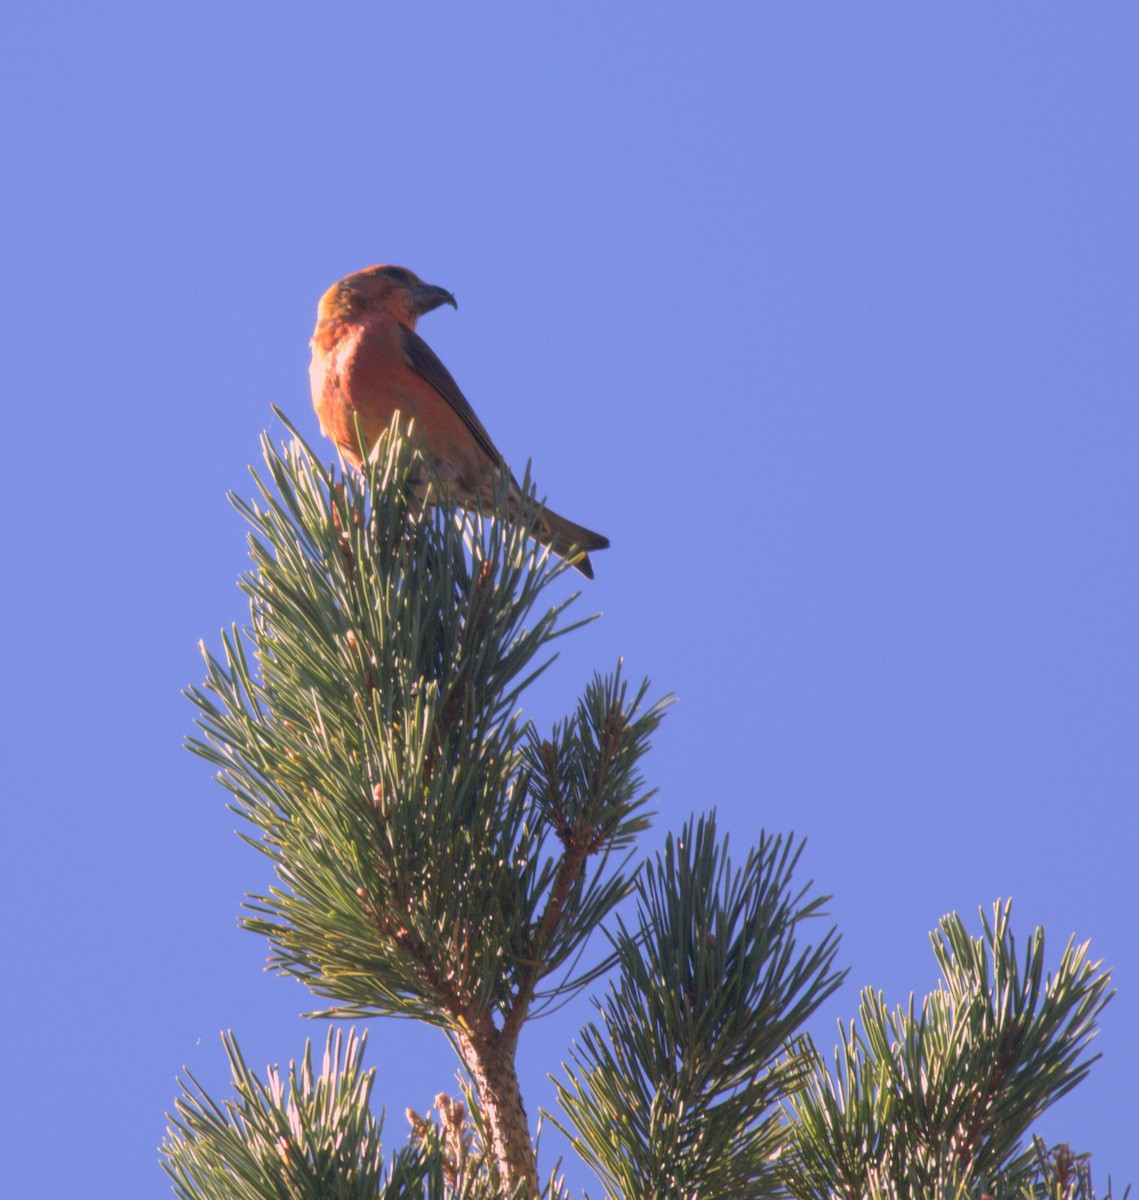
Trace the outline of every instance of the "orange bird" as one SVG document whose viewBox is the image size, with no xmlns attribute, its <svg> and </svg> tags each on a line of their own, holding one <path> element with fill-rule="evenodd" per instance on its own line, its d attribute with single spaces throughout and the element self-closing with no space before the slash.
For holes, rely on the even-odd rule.
<svg viewBox="0 0 1139 1200">
<path fill-rule="evenodd" d="M 368 268 L 339 280 L 321 297 L 311 348 L 310 380 L 314 405 L 322 429 L 352 466 L 361 467 L 356 421 L 369 452 L 397 409 L 405 418 L 413 419 L 424 449 L 447 493 L 462 506 L 478 511 L 488 510 L 501 472 L 509 476 L 511 501 L 515 504 L 522 494 L 501 455 L 446 367 L 414 330 L 419 317 L 445 303 L 457 308 L 454 296 L 443 288 L 426 284 L 406 268 L 384 265 Z M 536 535 L 559 556 L 566 557 L 572 547 L 585 552 L 609 547 L 609 540 L 546 509 Z M 574 565 L 591 579 L 594 575 L 588 556 L 583 552 Z"/>
</svg>

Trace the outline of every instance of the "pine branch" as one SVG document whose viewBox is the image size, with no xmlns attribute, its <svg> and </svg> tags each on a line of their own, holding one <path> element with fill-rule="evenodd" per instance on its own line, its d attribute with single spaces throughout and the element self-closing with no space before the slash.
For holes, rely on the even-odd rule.
<svg viewBox="0 0 1139 1200">
<path fill-rule="evenodd" d="M 833 969 L 838 934 L 829 929 L 815 946 L 797 945 L 806 921 L 820 914 L 823 898 L 806 899 L 806 889 L 793 893 L 789 879 L 801 852 L 791 841 L 763 836 L 740 870 L 734 872 L 711 816 L 690 824 L 639 877 L 637 925 L 631 932 L 621 923 L 615 942 L 621 975 L 599 1010 L 603 1022 L 585 1027 L 558 1092 L 559 1103 L 576 1132 L 574 1147 L 601 1177 L 610 1197 L 699 1197 L 704 1200 L 771 1196 L 780 1192 L 774 1166 L 786 1136 L 778 1103 L 802 1083 L 806 1062 L 798 1052 L 784 1053 L 804 1020 L 839 986 L 843 975 Z"/>
<path fill-rule="evenodd" d="M 192 1078 L 179 1099 L 163 1146 L 164 1166 L 181 1200 L 315 1200 L 394 1200 L 415 1195 L 423 1200 L 458 1200 L 457 1194 L 446 1190 L 442 1156 L 437 1147 L 414 1144 L 399 1151 L 385 1170 L 381 1139 L 381 1122 L 372 1116 L 369 1101 L 375 1074 L 360 1067 L 366 1038 L 330 1029 L 319 1074 L 315 1073 L 309 1043 L 300 1063 L 292 1062 L 286 1077 L 274 1066 L 264 1082 L 246 1065 L 232 1033 L 223 1038 L 233 1077 L 234 1097 L 221 1106 L 210 1100 Z M 492 1200 L 489 1191 L 470 1189 L 465 1200 Z"/>
<path fill-rule="evenodd" d="M 936 1195 L 1016 1194 L 1042 1179 L 1038 1160 L 1023 1150 L 1023 1139 L 1032 1121 L 1085 1077 L 1096 1057 L 1087 1053 L 1101 1011 L 1110 998 L 1109 974 L 1070 941 L 1054 974 L 1044 976 L 1044 929 L 1036 928 L 1021 962 L 1009 922 L 1010 904 L 995 904 L 991 920 L 982 913 L 983 935 L 971 939 L 956 913 L 943 919 L 931 939 L 944 977 L 940 987 L 924 999 L 919 1016 L 912 996 L 907 1007 L 891 1011 L 879 995 L 868 989 L 862 995 L 858 1029 L 842 1030 L 832 1075 L 818 1059 L 808 1088 L 787 1102 L 795 1133 L 794 1150 L 784 1164 L 787 1190 L 802 1200 L 876 1196 L 898 1200 Z"/>
<path fill-rule="evenodd" d="M 223 637 L 221 657 L 206 653 L 207 684 L 191 691 L 203 733 L 190 747 L 212 763 L 256 835 L 248 839 L 275 864 L 279 885 L 249 900 L 245 927 L 270 939 L 273 965 L 334 1002 L 333 1015 L 402 1015 L 434 1023 L 449 1031 L 478 1090 L 505 1185 L 537 1193 L 536 1167 L 514 1065 L 518 1035 L 544 982 L 553 997 L 570 995 L 582 981 L 550 977 L 573 962 L 599 924 L 632 886 L 617 859 L 647 822 L 641 812 L 649 796 L 636 769 L 663 707 L 644 705 L 645 687 L 630 697 L 618 673 L 590 684 L 574 716 L 544 741 L 557 748 L 555 761 L 535 770 L 538 735 L 518 710 L 521 693 L 552 661 L 552 642 L 584 622 L 561 624 L 569 599 L 541 609 L 538 600 L 567 567 L 531 540 L 542 514 L 525 479 L 521 505 L 510 501 L 505 481 L 488 516 L 421 502 L 431 477 L 413 439 L 394 423 L 369 460 L 365 477 L 335 477 L 298 438 L 280 451 L 264 440 L 267 473 L 256 503 L 233 500 L 249 524 L 253 569 L 240 583 L 250 600 L 251 624 Z M 566 797 L 557 816 L 550 797 L 558 787 Z"/>
</svg>

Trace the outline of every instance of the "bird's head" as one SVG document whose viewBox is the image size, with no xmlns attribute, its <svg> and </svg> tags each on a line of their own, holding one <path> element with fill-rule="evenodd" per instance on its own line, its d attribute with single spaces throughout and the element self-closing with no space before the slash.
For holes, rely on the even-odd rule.
<svg viewBox="0 0 1139 1200">
<path fill-rule="evenodd" d="M 345 277 L 330 288 L 321 299 L 317 319 L 334 321 L 357 320 L 368 315 L 379 315 L 398 321 L 413 330 L 419 317 L 444 303 L 457 307 L 455 297 L 446 289 L 425 283 L 408 269 L 391 265 L 381 265 L 368 268 Z"/>
</svg>

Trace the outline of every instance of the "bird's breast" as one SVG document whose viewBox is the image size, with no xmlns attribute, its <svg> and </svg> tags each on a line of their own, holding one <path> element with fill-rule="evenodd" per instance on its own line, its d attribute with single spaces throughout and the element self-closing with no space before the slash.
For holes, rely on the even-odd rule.
<svg viewBox="0 0 1139 1200">
<path fill-rule="evenodd" d="M 351 464 L 360 465 L 357 425 L 368 450 L 389 422 L 394 411 L 404 407 L 400 377 L 403 355 L 396 339 L 398 331 L 390 325 L 386 329 L 357 324 L 322 322 L 318 326 L 311 343 L 310 384 L 314 406 L 323 431 L 338 447 Z"/>
<path fill-rule="evenodd" d="M 443 480 L 456 482 L 465 492 L 483 488 L 498 470 L 477 443 L 471 431 L 453 405 L 409 364 L 400 324 L 387 320 L 360 325 L 319 325 L 313 338 L 310 377 L 314 405 L 323 430 L 352 465 L 360 465 L 357 423 L 368 451 L 399 410 L 405 419 L 414 421 L 423 446 Z"/>
<path fill-rule="evenodd" d="M 311 342 L 310 383 L 313 404 L 322 430 L 337 446 L 349 461 L 358 465 L 359 460 L 355 414 L 350 388 L 351 364 L 356 352 L 358 339 L 349 328 L 325 326 L 319 324 Z"/>
</svg>

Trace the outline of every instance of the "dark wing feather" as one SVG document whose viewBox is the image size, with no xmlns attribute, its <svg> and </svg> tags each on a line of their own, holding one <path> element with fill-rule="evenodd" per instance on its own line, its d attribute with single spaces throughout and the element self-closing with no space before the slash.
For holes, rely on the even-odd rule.
<svg viewBox="0 0 1139 1200">
<path fill-rule="evenodd" d="M 461 418 L 481 448 L 497 466 L 502 466 L 504 461 L 478 417 L 446 367 L 423 339 L 406 327 L 401 326 L 403 346 L 409 364 L 415 372 L 439 392 Z"/>
</svg>

